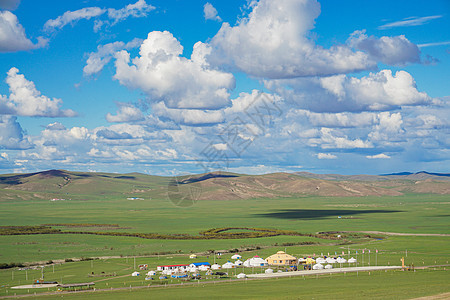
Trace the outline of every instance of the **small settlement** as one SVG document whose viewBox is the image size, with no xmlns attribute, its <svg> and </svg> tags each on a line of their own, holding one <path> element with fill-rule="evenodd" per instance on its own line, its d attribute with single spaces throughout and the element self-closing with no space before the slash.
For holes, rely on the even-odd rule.
<svg viewBox="0 0 450 300">
<path fill-rule="evenodd" d="M 317 258 L 307 257 L 302 257 L 298 258 L 288 254 L 283 251 L 278 252 L 264 259 L 256 255 L 242 262 L 242 256 L 238 254 L 234 254 L 231 259 L 223 264 L 204 262 L 198 262 L 187 264 L 161 265 L 157 267 L 156 271 L 151 271 L 146 274 L 146 280 L 153 280 L 153 276 L 157 275 L 157 271 L 161 273 L 159 279 L 167 279 L 168 277 L 177 278 L 190 278 L 201 279 L 201 272 L 206 272 L 205 275 L 228 275 L 227 270 L 241 268 L 259 268 L 264 269 L 264 273 L 273 273 L 276 268 L 277 272 L 303 270 L 311 270 L 330 269 L 337 265 L 341 267 L 345 264 L 352 264 L 356 265 L 357 261 L 355 258 L 346 259 L 340 256 L 333 257 L 329 256 L 321 256 Z M 246 278 L 245 272 L 239 274 L 235 273 L 237 278 Z M 140 272 L 134 272 L 132 276 L 139 276 Z M 196 259 L 197 255 L 191 255 L 190 259 Z"/>
</svg>

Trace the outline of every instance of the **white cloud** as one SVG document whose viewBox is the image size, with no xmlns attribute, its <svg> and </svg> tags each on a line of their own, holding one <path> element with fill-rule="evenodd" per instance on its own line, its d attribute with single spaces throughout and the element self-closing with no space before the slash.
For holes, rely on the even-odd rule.
<svg viewBox="0 0 450 300">
<path fill-rule="evenodd" d="M 130 104 L 122 103 L 118 103 L 119 109 L 119 110 L 116 115 L 113 115 L 109 113 L 105 116 L 107 121 L 112 123 L 129 122 L 140 121 L 144 119 L 144 116 L 141 110 L 134 106 Z"/>
<path fill-rule="evenodd" d="M 50 32 L 61 29 L 68 24 L 74 24 L 80 20 L 84 19 L 88 20 L 95 17 L 94 26 L 94 31 L 97 32 L 104 26 L 112 26 L 119 22 L 124 20 L 131 16 L 132 17 L 146 17 L 148 12 L 155 9 L 155 7 L 147 4 L 145 0 L 138 0 L 136 3 L 128 5 L 121 9 L 108 8 L 108 9 L 97 7 L 87 7 L 74 11 L 66 11 L 63 15 L 59 16 L 55 19 L 48 20 L 44 25 L 44 31 Z M 101 16 L 107 14 L 108 20 L 103 19 L 103 20 L 97 19 Z"/>
<path fill-rule="evenodd" d="M 340 112 L 383 111 L 396 109 L 405 106 L 413 106 L 431 104 L 436 101 L 425 93 L 417 90 L 416 84 L 412 76 L 408 73 L 404 71 L 398 71 L 394 74 L 389 70 L 382 70 L 377 73 L 371 73 L 367 76 L 359 78 L 341 75 L 319 78 L 301 78 L 286 80 L 275 80 L 265 81 L 266 87 L 277 93 L 287 101 L 294 103 L 297 107 L 315 112 Z"/>
<path fill-rule="evenodd" d="M 45 128 L 49 130 L 66 130 L 66 127 L 62 124 L 59 122 L 53 122 L 55 123 L 48 124 Z"/>
<path fill-rule="evenodd" d="M 205 20 L 213 20 L 221 22 L 222 20 L 218 13 L 216 9 L 213 5 L 208 2 L 204 5 L 204 14 Z"/>
<path fill-rule="evenodd" d="M 5 149 L 18 150 L 29 149 L 33 147 L 32 143 L 30 142 L 28 138 L 24 137 L 24 133 L 23 130 L 18 122 L 16 117 L 12 116 L 0 116 L 0 149 Z"/>
<path fill-rule="evenodd" d="M 385 154 L 382 153 L 380 154 L 370 156 L 366 156 L 366 158 L 371 159 L 390 159 L 391 157 Z"/>
<path fill-rule="evenodd" d="M 210 52 L 210 47 L 198 41 L 194 46 L 193 52 L 190 59 L 181 56 L 183 48 L 170 32 L 163 32 L 155 31 L 149 33 L 147 39 L 141 44 L 139 56 L 133 59 L 130 66 L 130 54 L 125 51 L 121 51 L 116 54 L 116 72 L 114 76 L 121 84 L 131 88 L 138 88 L 144 91 L 152 101 L 163 100 L 168 108 L 201 109 L 217 109 L 229 105 L 229 94 L 228 90 L 234 88 L 235 82 L 232 74 L 213 69 L 206 63 L 204 58 L 205 54 Z"/>
<path fill-rule="evenodd" d="M 138 0 L 136 3 L 127 5 L 127 6 L 121 9 L 115 10 L 117 9 L 109 8 L 108 11 L 108 16 L 109 18 L 114 20 L 113 25 L 120 21 L 121 21 L 131 16 L 134 17 L 146 17 L 148 12 L 149 12 L 155 9 L 155 7 L 151 5 L 147 4 L 145 0 Z"/>
<path fill-rule="evenodd" d="M 209 59 L 216 64 L 229 64 L 246 73 L 257 77 L 276 78 L 289 78 L 302 76 L 329 75 L 363 70 L 377 66 L 366 53 L 359 51 L 355 52 L 345 45 L 332 46 L 329 50 L 315 44 L 309 36 L 309 32 L 314 28 L 314 20 L 320 15 L 320 4 L 314 0 L 301 1 L 291 0 L 272 1 L 268 0 L 262 0 L 257 3 L 253 2 L 252 10 L 247 18 L 241 19 L 237 26 L 232 26 L 228 23 L 223 23 L 221 28 L 211 41 L 214 50 Z"/>
<path fill-rule="evenodd" d="M 432 15 L 434 16 L 418 17 L 412 17 L 404 19 L 404 20 L 387 23 L 378 27 L 378 29 L 387 29 L 397 27 L 402 27 L 419 26 L 427 23 L 431 20 L 432 20 L 444 17 L 441 15 Z"/>
<path fill-rule="evenodd" d="M 31 40 L 28 39 L 25 33 L 25 29 L 23 27 L 19 22 L 16 16 L 12 13 L 8 11 L 0 11 L 0 52 L 12 52 L 30 50 L 39 48 L 43 47 L 47 44 L 47 40 L 41 37 L 38 37 L 38 43 L 34 44 Z"/>
<path fill-rule="evenodd" d="M 399 137 L 404 131 L 402 127 L 403 122 L 401 113 L 395 113 L 383 112 L 378 114 L 379 124 L 374 127 L 374 131 L 369 134 L 369 138 L 373 141 L 391 141 L 389 140 L 395 141 L 399 139 Z"/>
<path fill-rule="evenodd" d="M 317 156 L 318 159 L 336 159 L 337 157 L 338 156 L 328 153 L 318 153 Z"/>
<path fill-rule="evenodd" d="M 354 32 L 353 32 L 348 40 L 349 45 L 353 48 L 367 52 L 374 60 L 383 62 L 383 63 L 391 65 L 404 65 L 407 63 L 416 63 L 420 62 L 420 51 L 417 45 L 412 43 L 403 35 L 392 37 L 383 36 L 380 39 L 373 36 L 368 36 L 365 32 L 365 30 L 359 30 Z"/>
<path fill-rule="evenodd" d="M 55 19 L 51 19 L 47 21 L 44 25 L 44 30 L 48 32 L 53 31 L 57 29 L 61 29 L 68 24 L 73 24 L 83 19 L 87 19 L 88 20 L 94 17 L 98 17 L 106 12 L 106 10 L 98 7 L 87 7 L 74 11 L 66 11 L 63 15 L 59 16 Z"/>
<path fill-rule="evenodd" d="M 23 74 L 18 74 L 19 70 L 13 67 L 7 73 L 6 81 L 9 86 L 10 93 L 9 97 L 3 96 L 0 95 L 0 114 L 10 114 L 23 116 L 44 117 L 73 117 L 77 114 L 72 110 L 61 110 L 59 107 L 62 101 L 56 98 L 51 99 L 46 96 L 41 94 L 36 88 L 33 82 L 26 79 Z"/>
<path fill-rule="evenodd" d="M 109 63 L 113 56 L 117 51 L 127 49 L 127 50 L 139 47 L 143 40 L 136 38 L 131 41 L 125 44 L 124 42 L 119 41 L 103 45 L 99 45 L 96 52 L 92 52 L 88 54 L 88 58 L 85 66 L 83 69 L 83 75 L 87 76 L 99 73 L 103 69 L 105 65 Z"/>
<path fill-rule="evenodd" d="M 159 117 L 163 117 L 168 118 L 174 121 L 178 124 L 186 125 L 191 126 L 205 126 L 224 122 L 224 113 L 219 110 L 207 110 L 185 109 L 175 109 L 167 108 L 163 101 L 153 105 L 153 110 L 155 115 Z"/>
<path fill-rule="evenodd" d="M 446 45 L 449 45 L 450 43 L 450 41 L 443 41 L 445 42 L 441 42 L 429 43 L 419 44 L 417 45 L 419 48 L 430 47 Z"/>
<path fill-rule="evenodd" d="M 370 142 L 362 140 L 358 138 L 354 139 L 349 139 L 346 135 L 340 134 L 340 136 L 334 135 L 340 133 L 336 131 L 328 128 L 321 128 L 320 133 L 320 138 L 313 138 L 309 139 L 308 144 L 314 147 L 319 147 L 323 149 L 344 149 L 367 148 L 372 148 L 373 144 Z"/>
</svg>

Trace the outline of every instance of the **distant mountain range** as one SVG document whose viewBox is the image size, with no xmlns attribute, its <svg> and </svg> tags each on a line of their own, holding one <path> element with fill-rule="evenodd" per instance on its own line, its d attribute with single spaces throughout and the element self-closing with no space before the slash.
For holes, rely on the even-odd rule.
<svg viewBox="0 0 450 300">
<path fill-rule="evenodd" d="M 354 197 L 363 196 L 398 196 L 407 193 L 442 194 L 450 194 L 450 174 L 445 174 L 424 172 L 412 173 L 407 172 L 381 175 L 357 175 L 315 174 L 306 172 L 288 173 L 276 173 L 260 175 L 248 175 L 224 172 L 214 172 L 202 174 L 177 177 L 170 177 L 154 176 L 137 173 L 122 174 L 75 172 L 63 170 L 49 170 L 47 171 L 24 174 L 12 174 L 0 175 L 0 200 L 11 199 L 21 199 L 26 200 L 36 198 L 65 198 L 84 199 L 91 195 L 98 197 L 114 196 L 131 199 L 135 197 L 140 199 L 165 198 L 170 194 L 190 197 L 194 191 L 198 199 L 225 200 L 259 198 L 274 198 L 300 196 Z"/>
</svg>

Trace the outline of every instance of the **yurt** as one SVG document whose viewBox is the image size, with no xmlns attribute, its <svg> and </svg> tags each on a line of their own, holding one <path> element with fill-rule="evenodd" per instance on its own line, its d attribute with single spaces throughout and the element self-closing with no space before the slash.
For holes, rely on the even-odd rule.
<svg viewBox="0 0 450 300">
<path fill-rule="evenodd" d="M 154 271 L 150 271 L 146 274 L 149 276 L 153 276 L 156 275 L 156 272 Z"/>
<path fill-rule="evenodd" d="M 237 275 L 237 278 L 242 279 L 247 277 L 245 273 L 241 273 Z"/>
<path fill-rule="evenodd" d="M 348 263 L 356 263 L 357 261 L 355 258 L 351 257 L 348 261 Z"/>
<path fill-rule="evenodd" d="M 198 267 L 199 271 L 208 271 L 210 268 L 210 266 L 208 265 L 201 265 Z"/>
<path fill-rule="evenodd" d="M 327 269 L 331 269 L 334 267 L 330 264 L 328 264 L 323 268 Z"/>
<path fill-rule="evenodd" d="M 221 266 L 218 264 L 213 264 L 211 267 L 212 270 L 217 270 L 221 269 Z"/>
<path fill-rule="evenodd" d="M 238 254 L 235 254 L 230 258 L 234 260 L 241 259 L 242 259 L 242 256 Z"/>
<path fill-rule="evenodd" d="M 194 273 L 198 273 L 199 269 L 200 268 L 198 268 L 194 266 L 195 267 L 190 267 L 189 270 L 189 272 Z"/>
<path fill-rule="evenodd" d="M 251 258 L 246 260 L 243 264 L 246 267 L 255 267 L 268 266 L 268 265 L 267 261 L 258 256 L 255 256 Z"/>
<path fill-rule="evenodd" d="M 340 257 L 336 260 L 338 264 L 339 263 L 342 264 L 340 263 L 345 263 L 348 261 L 344 258 Z"/>
<path fill-rule="evenodd" d="M 326 261 L 323 257 L 319 257 L 316 259 L 316 263 L 321 264 L 327 263 L 326 262 Z"/>
<path fill-rule="evenodd" d="M 324 266 L 322 264 L 318 263 L 318 264 L 313 265 L 313 270 L 319 270 L 324 269 Z"/>
<path fill-rule="evenodd" d="M 229 269 L 234 268 L 236 267 L 234 263 L 228 261 L 228 262 L 222 265 L 222 268 L 225 269 Z"/>
<path fill-rule="evenodd" d="M 307 263 L 305 264 L 315 264 L 316 262 L 316 260 L 312 259 L 314 258 L 308 257 L 305 262 Z"/>
<path fill-rule="evenodd" d="M 197 257 L 197 255 L 195 254 L 191 254 L 189 258 L 192 259 L 196 259 Z"/>
<path fill-rule="evenodd" d="M 331 257 L 327 257 L 326 261 L 328 264 L 332 264 L 336 263 L 336 259 L 335 259 Z"/>
<path fill-rule="evenodd" d="M 132 273 L 132 276 L 139 276 L 140 274 L 140 273 L 135 271 L 135 272 Z"/>
<path fill-rule="evenodd" d="M 244 263 L 242 261 L 238 259 L 239 260 L 237 260 L 233 263 L 237 266 L 240 266 Z"/>
<path fill-rule="evenodd" d="M 269 274 L 273 273 L 273 269 L 269 268 L 265 270 L 266 275 L 267 274 Z"/>
</svg>

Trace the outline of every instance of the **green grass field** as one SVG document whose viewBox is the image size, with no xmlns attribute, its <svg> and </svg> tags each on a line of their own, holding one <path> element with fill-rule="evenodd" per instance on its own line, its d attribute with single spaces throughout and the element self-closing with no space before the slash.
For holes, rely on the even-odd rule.
<svg viewBox="0 0 450 300">
<path fill-rule="evenodd" d="M 108 194 L 83 194 L 74 187 L 72 193 L 61 195 L 56 192 L 48 193 L 47 198 L 33 197 L 31 192 L 22 191 L 0 190 L 0 226 L 14 226 L 66 223 L 118 224 L 120 228 L 80 228 L 76 230 L 109 231 L 144 233 L 187 234 L 195 235 L 210 228 L 233 227 L 268 228 L 309 233 L 324 231 L 380 231 L 406 233 L 450 234 L 450 197 L 446 195 L 409 194 L 404 196 L 362 197 L 343 198 L 333 197 L 302 197 L 222 201 L 212 200 L 199 201 L 191 207 L 181 208 L 174 206 L 156 186 L 144 195 L 127 193 L 125 179 Z M 71 258 L 123 256 L 123 258 L 65 263 L 60 265 L 45 267 L 45 279 L 68 283 L 100 280 L 87 275 L 115 272 L 117 276 L 96 283 L 96 289 L 148 285 L 143 280 L 130 277 L 134 264 L 133 256 L 137 256 L 136 264 L 145 263 L 154 268 L 160 264 L 188 263 L 188 253 L 199 253 L 208 250 L 228 250 L 238 248 L 252 248 L 256 250 L 241 253 L 246 258 L 256 255 L 266 257 L 281 249 L 298 256 L 340 253 L 344 251 L 356 257 L 357 250 L 359 264 L 382 265 L 400 265 L 400 259 L 405 256 L 407 264 L 418 266 L 449 264 L 450 256 L 450 238 L 446 236 L 379 236 L 383 239 L 365 238 L 349 238 L 350 244 L 341 245 L 341 241 L 299 236 L 279 236 L 249 239 L 183 240 L 162 240 L 107 236 L 62 234 L 41 235 L 0 236 L 0 263 L 22 263 Z M 157 298 L 196 298 L 214 294 L 245 298 L 358 298 L 401 299 L 441 293 L 450 291 L 448 271 L 441 268 L 435 271 L 429 269 L 412 272 L 383 272 L 368 274 L 311 278 L 299 278 L 226 283 L 222 284 L 120 291 L 89 294 L 89 298 L 119 299 L 132 296 L 138 299 L 150 296 Z M 11 286 L 28 283 L 40 277 L 40 270 L 21 271 L 14 269 L 0 270 L 0 296 L 28 293 L 27 290 L 10 290 Z M 126 200 L 134 195 L 145 200 Z M 67 199 L 63 201 L 48 201 L 54 197 Z M 211 262 L 213 258 L 200 257 L 196 261 L 207 260 Z M 311 241 L 315 245 L 295 245 Z M 74 299 L 87 296 L 73 294 Z M 222 264 L 227 261 L 225 257 L 220 259 Z M 60 227 L 64 232 L 72 229 Z M 30 290 L 31 293 L 44 291 Z M 160 284 L 154 281 L 150 285 Z M 362 249 L 366 250 L 363 258 Z"/>
</svg>

